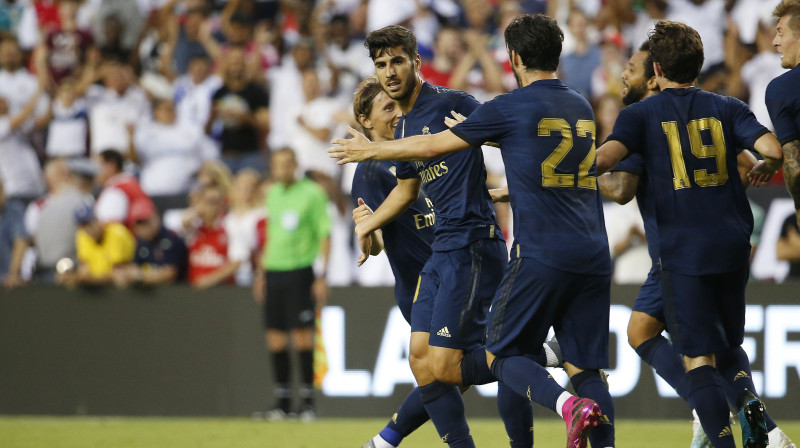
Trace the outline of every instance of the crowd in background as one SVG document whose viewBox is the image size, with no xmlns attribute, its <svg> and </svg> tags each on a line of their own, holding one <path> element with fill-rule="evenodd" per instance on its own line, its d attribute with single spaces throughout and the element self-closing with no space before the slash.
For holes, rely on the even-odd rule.
<svg viewBox="0 0 800 448">
<path fill-rule="evenodd" d="M 482 102 L 517 87 L 509 64 L 502 32 L 511 19 L 520 13 L 544 13 L 557 17 L 566 35 L 558 76 L 594 104 L 599 143 L 609 134 L 622 104 L 620 73 L 657 19 L 681 20 L 699 31 L 705 48 L 705 62 L 697 87 L 747 100 L 761 123 L 772 127 L 763 101 L 767 82 L 784 72 L 771 42 L 774 35 L 773 0 L 317 0 L 0 0 L 0 279 L 8 289 L 31 283 L 58 283 L 66 285 L 152 285 L 185 281 L 200 289 L 222 284 L 251 285 L 262 247 L 269 214 L 263 198 L 270 185 L 270 153 L 287 147 L 295 153 L 299 173 L 319 183 L 329 195 L 333 227 L 329 284 L 391 284 L 389 264 L 378 259 L 357 270 L 352 235 L 350 186 L 354 166 L 339 166 L 326 155 L 330 139 L 347 135 L 346 125 L 353 125 L 352 94 L 359 81 L 375 71 L 362 42 L 366 33 L 390 24 L 406 24 L 417 36 L 425 81 L 468 92 Z M 612 253 L 619 255 L 616 282 L 639 282 L 649 270 L 642 223 L 634 204 L 607 217 Z M 800 276 L 800 234 L 795 223 L 787 221 L 777 245 L 778 258 L 793 262 L 792 272 Z M 489 187 L 504 185 L 504 168 L 497 149 L 485 149 Z M 497 208 L 506 233 L 510 235 L 508 209 Z"/>
</svg>

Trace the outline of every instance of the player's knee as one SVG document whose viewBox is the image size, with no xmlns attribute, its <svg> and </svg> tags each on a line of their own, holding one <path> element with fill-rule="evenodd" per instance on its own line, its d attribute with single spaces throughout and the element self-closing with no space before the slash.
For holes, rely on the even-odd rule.
<svg viewBox="0 0 800 448">
<path fill-rule="evenodd" d="M 628 342 L 631 347 L 635 350 L 643 343 L 648 340 L 659 335 L 664 329 L 664 324 L 651 317 L 638 312 L 633 312 L 629 321 L 627 330 Z"/>
</svg>

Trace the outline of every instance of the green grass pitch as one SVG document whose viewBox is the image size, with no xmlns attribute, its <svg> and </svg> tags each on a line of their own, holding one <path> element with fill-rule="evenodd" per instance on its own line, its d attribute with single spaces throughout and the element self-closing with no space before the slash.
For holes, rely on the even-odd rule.
<svg viewBox="0 0 800 448">
<path fill-rule="evenodd" d="M 0 417 L 0 447 L 7 448 L 228 448 L 360 448 L 365 441 L 384 426 L 385 419 L 340 419 L 326 418 L 307 424 L 296 421 L 274 422 L 253 421 L 243 418 L 218 419 L 184 418 L 20 417 Z M 617 447 L 688 448 L 691 440 L 691 425 L 689 421 L 661 420 L 623 420 L 617 422 Z M 476 446 L 483 448 L 506 448 L 508 444 L 501 421 L 497 419 L 469 419 Z M 535 446 L 539 448 L 564 447 L 564 428 L 561 420 L 543 419 L 535 424 Z M 428 423 L 403 442 L 403 448 L 441 448 L 446 447 L 438 438 L 432 425 Z M 800 440 L 800 421 L 778 422 L 785 432 L 796 441 Z M 740 426 L 734 426 L 734 432 L 740 444 Z"/>
</svg>

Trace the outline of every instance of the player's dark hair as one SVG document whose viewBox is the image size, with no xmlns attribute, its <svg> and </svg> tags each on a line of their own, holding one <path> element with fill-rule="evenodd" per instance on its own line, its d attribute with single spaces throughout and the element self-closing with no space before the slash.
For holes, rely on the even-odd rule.
<svg viewBox="0 0 800 448">
<path fill-rule="evenodd" d="M 773 16 L 776 20 L 780 20 L 783 17 L 789 15 L 788 25 L 794 33 L 800 33 L 800 3 L 796 0 L 784 0 L 773 10 Z"/>
<path fill-rule="evenodd" d="M 655 28 L 649 35 L 650 53 L 649 63 L 658 62 L 666 78 L 672 81 L 680 83 L 692 83 L 700 73 L 704 60 L 703 44 L 697 31 L 684 23 L 663 20 L 656 23 Z"/>
<path fill-rule="evenodd" d="M 372 103 L 374 99 L 383 89 L 376 75 L 371 75 L 366 78 L 359 84 L 354 93 L 353 106 L 353 111 L 356 119 L 365 135 L 371 138 L 369 131 L 360 125 L 359 116 L 363 115 L 367 117 L 371 114 L 372 108 Z"/>
<path fill-rule="evenodd" d="M 99 154 L 100 159 L 105 163 L 110 163 L 115 165 L 118 172 L 122 172 L 124 164 L 124 158 L 122 154 L 118 151 L 113 149 L 106 149 Z"/>
<path fill-rule="evenodd" d="M 649 40 L 643 42 L 639 48 L 639 51 L 646 52 L 648 53 L 648 57 L 644 64 L 644 78 L 647 80 L 651 79 L 655 74 L 652 62 L 649 55 L 650 53 L 650 44 Z"/>
<path fill-rule="evenodd" d="M 557 69 L 561 53 L 564 36 L 555 19 L 541 14 L 522 15 L 513 19 L 504 32 L 506 43 L 509 53 L 513 51 L 520 55 L 521 59 L 527 70 L 537 70 L 551 72 Z"/>
<path fill-rule="evenodd" d="M 417 55 L 417 43 L 414 34 L 408 29 L 399 25 L 391 25 L 369 33 L 366 38 L 364 45 L 368 49 L 370 57 L 374 60 L 382 54 L 386 50 L 394 47 L 401 46 L 403 50 L 410 58 L 414 59 Z"/>
</svg>

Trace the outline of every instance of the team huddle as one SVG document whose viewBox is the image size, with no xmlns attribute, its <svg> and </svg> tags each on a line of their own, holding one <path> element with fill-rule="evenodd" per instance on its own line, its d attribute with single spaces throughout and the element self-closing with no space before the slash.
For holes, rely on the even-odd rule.
<svg viewBox="0 0 800 448">
<path fill-rule="evenodd" d="M 365 448 L 393 448 L 430 418 L 443 442 L 454 448 L 474 447 L 461 394 L 467 387 L 498 381 L 498 408 L 512 447 L 533 447 L 533 402 L 559 413 L 566 423 L 567 447 L 615 447 L 614 404 L 600 370 L 608 367 L 611 264 L 600 194 L 623 204 L 636 196 L 644 221 L 653 267 L 635 303 L 628 330 L 632 347 L 692 407 L 703 428 L 693 446 L 736 447 L 730 425 L 730 408 L 739 416 L 745 448 L 796 447 L 770 417 L 753 384 L 748 357 L 743 349 L 745 300 L 753 219 L 744 188 L 765 183 L 781 167 L 796 205 L 800 203 L 800 79 L 800 2 L 784 0 L 773 13 L 779 22 L 775 43 L 789 72 L 773 81 L 767 91 L 767 104 L 778 137 L 762 126 L 743 102 L 697 89 L 692 85 L 704 62 L 702 41 L 695 30 L 678 22 L 660 21 L 622 74 L 624 108 L 607 140 L 596 148 L 594 114 L 587 100 L 556 78 L 564 35 L 554 19 L 541 15 L 522 15 L 513 20 L 504 32 L 510 63 L 520 88 L 482 104 L 466 93 L 429 84 L 421 79 L 415 35 L 402 26 L 391 26 L 369 33 L 365 43 L 377 72 L 359 85 L 352 106 L 363 133 L 351 129 L 352 139 L 335 139 L 329 153 L 341 163 L 358 162 L 352 190 L 360 205 L 352 212 L 363 261 L 385 249 L 396 278 L 395 297 L 411 327 L 410 366 L 418 383 L 383 430 L 365 444 Z M 487 190 L 482 150 L 484 143 L 499 146 L 507 172 L 508 189 Z M 509 254 L 492 202 L 510 201 L 515 237 Z M 544 367 L 563 366 L 576 395 L 563 389 Z M 545 340 L 552 327 L 558 343 Z"/>
</svg>

